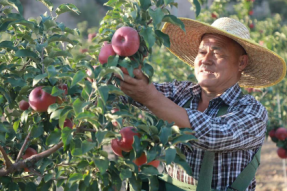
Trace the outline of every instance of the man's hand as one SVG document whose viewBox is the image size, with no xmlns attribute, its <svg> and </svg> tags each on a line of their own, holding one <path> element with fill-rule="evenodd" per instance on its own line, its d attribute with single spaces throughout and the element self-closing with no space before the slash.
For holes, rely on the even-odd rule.
<svg viewBox="0 0 287 191">
<path fill-rule="evenodd" d="M 156 101 L 158 92 L 153 84 L 149 82 L 148 78 L 144 75 L 140 69 L 135 69 L 134 72 L 135 78 L 133 78 L 128 75 L 124 74 L 124 79 L 123 79 L 118 75 L 115 76 L 122 80 L 121 81 L 120 84 L 120 88 L 125 94 L 129 96 L 134 100 L 148 107 L 148 105 L 152 104 L 152 102 Z"/>
<path fill-rule="evenodd" d="M 159 118 L 165 120 L 169 122 L 175 122 L 176 125 L 180 127 L 190 127 L 189 119 L 185 110 L 185 109 L 179 106 L 166 97 L 160 92 L 157 90 L 153 84 L 148 82 L 148 78 L 144 75 L 140 69 L 135 69 L 134 71 L 135 79 L 129 76 L 124 74 L 124 80 L 118 75 L 115 74 L 115 76 L 122 80 L 120 84 L 120 88 L 125 94 L 129 96 L 134 100 L 142 104 L 148 108 L 151 112 Z"/>
</svg>

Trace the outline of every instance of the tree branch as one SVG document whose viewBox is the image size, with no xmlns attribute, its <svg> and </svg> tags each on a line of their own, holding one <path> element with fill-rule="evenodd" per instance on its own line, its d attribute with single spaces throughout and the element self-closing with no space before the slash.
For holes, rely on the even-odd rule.
<svg viewBox="0 0 287 191">
<path fill-rule="evenodd" d="M 1 169 L 0 172 L 0 177 L 3 176 L 7 176 L 9 174 L 24 168 L 27 167 L 26 164 L 28 162 L 34 164 L 41 159 L 49 156 L 53 153 L 55 152 L 63 146 L 63 142 L 62 141 L 58 143 L 58 144 L 51 148 L 38 154 L 32 156 L 24 160 L 22 160 L 11 165 L 9 169 L 8 167 L 6 170 Z"/>
<path fill-rule="evenodd" d="M 18 162 L 22 154 L 25 147 L 26 146 L 30 136 L 31 132 L 31 130 L 26 137 L 22 146 L 19 152 L 15 162 Z"/>
<path fill-rule="evenodd" d="M 5 161 L 6 169 L 9 169 L 12 165 L 12 163 L 8 157 L 8 156 L 3 147 L 1 146 L 0 145 L 0 150 L 2 154 Z"/>
<path fill-rule="evenodd" d="M 31 60 L 30 58 L 26 64 L 24 64 L 24 65 L 20 71 L 23 71 L 27 66 L 28 65 L 30 64 Z"/>
<path fill-rule="evenodd" d="M 151 18 L 147 23 L 148 26 L 153 20 Z"/>
<path fill-rule="evenodd" d="M 114 76 L 114 74 L 113 72 L 110 78 L 109 78 L 106 84 L 107 85 L 111 84 L 111 82 Z"/>
</svg>

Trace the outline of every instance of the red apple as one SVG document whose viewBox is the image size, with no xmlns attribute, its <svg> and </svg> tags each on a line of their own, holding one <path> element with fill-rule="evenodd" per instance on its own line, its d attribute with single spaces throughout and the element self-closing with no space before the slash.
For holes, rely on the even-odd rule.
<svg viewBox="0 0 287 191">
<path fill-rule="evenodd" d="M 248 25 L 250 26 L 249 27 L 252 29 L 254 28 L 254 24 L 252 23 Z"/>
<path fill-rule="evenodd" d="M 62 94 L 67 95 L 68 93 L 68 88 L 67 84 L 62 84 L 58 86 L 59 89 L 64 90 L 64 93 Z"/>
<path fill-rule="evenodd" d="M 135 135 L 140 137 L 140 135 L 137 131 L 136 128 L 132 127 L 125 127 L 120 130 L 121 138 L 119 142 L 118 140 L 118 144 L 121 149 L 126 152 L 130 152 L 132 149 L 132 145 L 134 141 L 134 138 L 133 138 Z"/>
<path fill-rule="evenodd" d="M 116 139 L 112 139 L 111 142 L 111 147 L 115 155 L 122 157 L 123 157 L 122 153 L 122 149 L 120 148 L 118 144 L 118 140 Z"/>
<path fill-rule="evenodd" d="M 113 108 L 111 111 L 111 113 L 115 113 L 120 110 L 117 108 Z"/>
<path fill-rule="evenodd" d="M 140 40 L 138 32 L 133 28 L 125 26 L 118 29 L 117 29 L 112 38 L 112 40 L 111 42 L 113 50 L 120 56 L 131 56 L 135 54 L 138 50 L 140 45 Z"/>
<path fill-rule="evenodd" d="M 280 158 L 285 159 L 287 158 L 287 151 L 283 148 L 278 148 L 277 153 Z"/>
<path fill-rule="evenodd" d="M 85 49 L 80 49 L 80 53 L 83 53 L 88 52 L 88 49 L 84 48 Z"/>
<path fill-rule="evenodd" d="M 147 162 L 147 158 L 145 153 L 143 152 L 141 156 L 138 158 L 137 158 L 134 160 L 132 161 L 138 166 L 140 166 L 146 163 Z"/>
<path fill-rule="evenodd" d="M 287 137 L 287 129 L 283 127 L 281 127 L 277 129 L 275 133 L 276 138 L 278 138 L 280 140 L 285 140 Z"/>
<path fill-rule="evenodd" d="M 102 48 L 101 48 L 98 58 L 100 63 L 103 64 L 107 63 L 108 61 L 109 56 L 112 56 L 116 54 L 113 49 L 112 46 L 112 45 L 105 41 Z"/>
<path fill-rule="evenodd" d="M 250 10 L 249 13 L 249 15 L 253 15 L 254 14 L 253 10 Z"/>
<path fill-rule="evenodd" d="M 24 100 L 21 100 L 19 103 L 19 108 L 24 111 L 25 110 L 27 110 L 30 106 L 28 102 Z"/>
<path fill-rule="evenodd" d="M 64 122 L 64 126 L 62 127 L 70 127 L 68 128 L 73 129 L 74 124 L 73 123 L 70 119 L 66 119 Z"/>
<path fill-rule="evenodd" d="M 211 17 L 216 19 L 217 17 L 217 16 L 214 12 L 213 14 L 212 12 Z"/>
<path fill-rule="evenodd" d="M 159 166 L 160 162 L 159 160 L 155 160 L 150 162 L 149 161 L 148 165 L 151 165 L 155 167 L 156 168 Z"/>
<path fill-rule="evenodd" d="M 47 111 L 48 107 L 57 101 L 57 97 L 52 96 L 43 90 L 42 87 L 37 87 L 31 91 L 29 97 L 29 103 L 32 109 L 38 112 L 43 112 Z"/>
<path fill-rule="evenodd" d="M 272 137 L 276 137 L 275 132 L 276 134 L 276 130 L 274 129 L 273 129 L 269 132 L 269 135 L 272 139 Z"/>
<path fill-rule="evenodd" d="M 21 157 L 24 159 L 28 158 L 38 153 L 37 152 L 35 149 L 34 149 L 30 147 L 28 148 L 27 148 L 23 156 Z M 25 173 L 26 172 L 29 172 L 29 169 L 28 168 L 24 168 Z"/>
<path fill-rule="evenodd" d="M 88 42 L 92 42 L 93 38 L 96 37 L 97 33 L 91 33 L 89 34 L 88 35 Z"/>
</svg>

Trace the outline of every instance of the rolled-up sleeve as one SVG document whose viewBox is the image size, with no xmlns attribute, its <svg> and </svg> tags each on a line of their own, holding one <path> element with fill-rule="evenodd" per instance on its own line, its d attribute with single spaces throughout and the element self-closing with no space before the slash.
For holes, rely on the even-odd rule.
<svg viewBox="0 0 287 191">
<path fill-rule="evenodd" d="M 250 103 L 244 103 L 244 104 L 229 108 L 231 110 L 226 114 L 219 117 L 212 117 L 205 114 L 199 111 L 190 109 L 186 109 L 190 122 L 191 126 L 195 131 L 195 135 L 198 140 L 191 143 L 195 146 L 205 150 L 214 151 L 224 151 L 245 150 L 250 149 L 257 148 L 262 145 L 264 140 L 266 128 L 266 124 L 268 119 L 268 115 L 266 109 L 260 103 L 255 100 Z"/>
</svg>

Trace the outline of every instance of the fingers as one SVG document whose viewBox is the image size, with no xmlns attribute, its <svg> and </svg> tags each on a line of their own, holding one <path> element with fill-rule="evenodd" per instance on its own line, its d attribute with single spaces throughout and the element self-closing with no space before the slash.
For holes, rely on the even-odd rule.
<svg viewBox="0 0 287 191">
<path fill-rule="evenodd" d="M 118 78 L 125 82 L 129 84 L 136 85 L 137 83 L 137 79 L 130 77 L 129 75 L 123 74 L 123 78 L 119 75 L 115 73 L 114 75 Z"/>
</svg>

